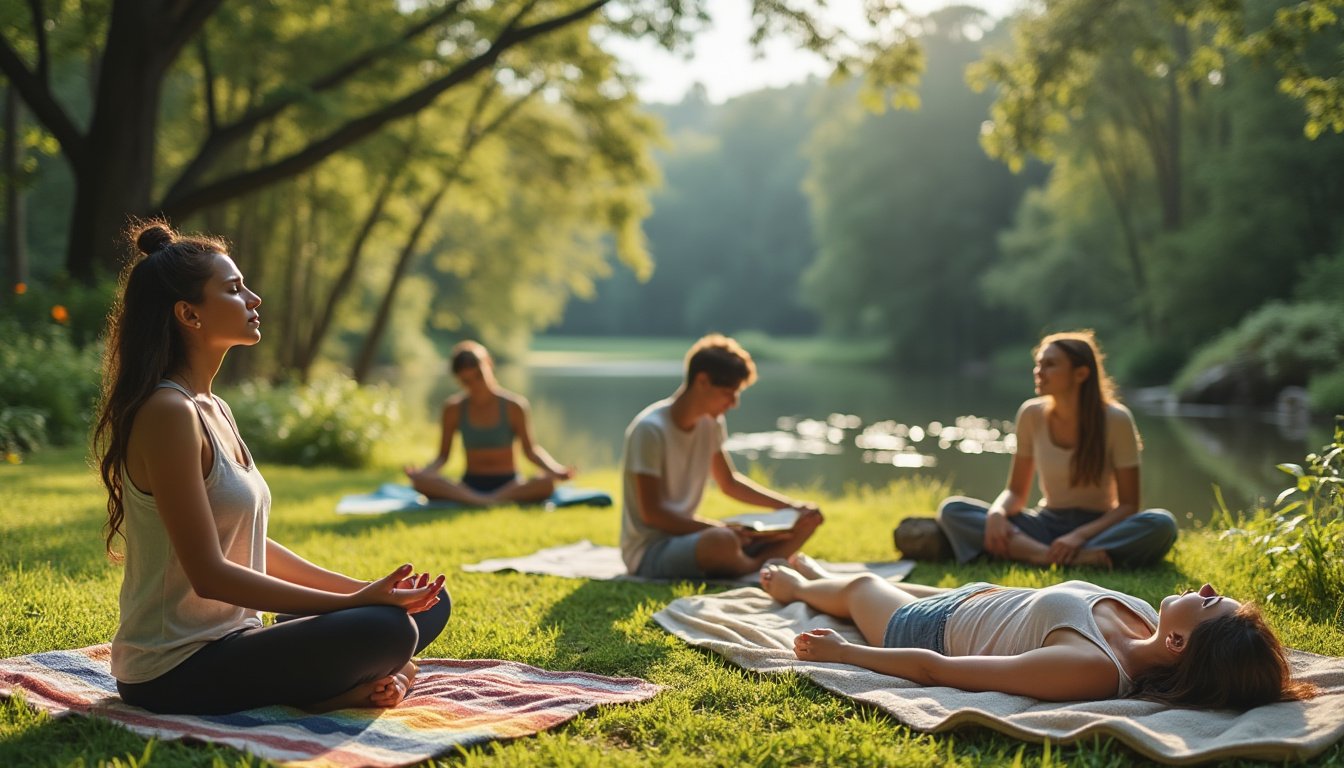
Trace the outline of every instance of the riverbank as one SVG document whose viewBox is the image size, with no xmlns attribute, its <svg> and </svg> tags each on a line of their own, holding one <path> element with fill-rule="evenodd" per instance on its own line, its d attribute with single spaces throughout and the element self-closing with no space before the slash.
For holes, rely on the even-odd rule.
<svg viewBox="0 0 1344 768">
<path fill-rule="evenodd" d="M 426 656 L 512 659 L 544 667 L 638 676 L 666 686 L 650 703 L 600 710 L 552 732 L 443 759 L 445 765 L 495 766 L 856 765 L 914 766 L 946 763 L 998 766 L 1144 764 L 1127 749 L 1105 742 L 1045 749 L 977 729 L 927 736 L 793 676 L 758 677 L 681 643 L 650 622 L 650 616 L 672 599 L 704 589 L 696 586 L 590 582 L 514 574 L 463 574 L 460 565 L 585 539 L 616 544 L 618 510 L 566 509 L 553 512 L 514 508 L 352 518 L 333 513 L 338 498 L 395 478 L 395 469 L 385 468 L 359 471 L 262 466 L 274 494 L 271 536 L 316 562 L 361 576 L 376 576 L 405 561 L 447 573 L 455 612 L 448 631 L 427 650 Z M 79 451 L 39 453 L 24 465 L 0 467 L 0 616 L 5 617 L 0 656 L 105 643 L 115 631 L 120 570 L 101 555 L 105 497 Z M 168 766 L 250 764 L 242 753 L 222 748 L 155 742 L 149 762 L 138 762 L 150 747 L 144 740 L 115 727 L 76 717 L 54 722 L 11 701 L 0 706 L 0 765 L 99 765 L 111 762 Z M 919 564 L 910 580 L 944 587 L 978 579 L 1031 587 L 1081 577 L 1155 601 L 1172 591 L 1209 580 L 1240 595 L 1251 589 L 1255 578 L 1230 556 L 1214 530 L 1187 530 L 1166 564 L 1137 574 L 1073 568 L 1044 572 L 997 564 Z M 936 482 L 909 480 L 820 498 L 828 518 L 809 550 L 821 558 L 852 560 L 891 559 L 890 531 L 902 517 L 930 510 L 948 489 Z M 1344 636 L 1334 627 L 1301 619 L 1272 603 L 1268 611 L 1286 643 L 1313 652 L 1344 656 Z M 585 471 L 583 484 L 619 490 L 618 471 L 609 467 Z M 709 493 L 707 513 L 724 516 L 736 510 L 721 494 Z M 1336 745 L 1311 765 L 1344 765 L 1344 746 Z"/>
</svg>

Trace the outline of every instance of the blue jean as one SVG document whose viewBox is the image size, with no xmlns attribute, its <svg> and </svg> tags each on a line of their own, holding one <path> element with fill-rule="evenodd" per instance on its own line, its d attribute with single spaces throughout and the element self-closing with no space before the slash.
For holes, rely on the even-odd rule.
<svg viewBox="0 0 1344 768">
<path fill-rule="evenodd" d="M 919 599 L 900 608 L 893 613 L 886 630 L 882 648 L 917 648 L 930 650 L 945 656 L 946 625 L 949 617 L 967 598 L 995 586 L 986 582 L 975 582 L 947 592 Z"/>
<path fill-rule="evenodd" d="M 1084 548 L 1105 550 L 1115 565 L 1121 567 L 1137 567 L 1159 562 L 1173 546 L 1177 536 L 1177 525 L 1174 516 L 1166 509 L 1148 509 L 1121 520 L 1085 542 Z M 950 497 L 941 504 L 937 514 L 937 521 L 949 539 L 958 561 L 967 562 L 982 554 L 988 502 L 964 497 Z M 1057 538 L 1101 517 L 1102 512 L 1075 508 L 1053 509 L 1024 509 L 1020 514 L 1008 518 L 1010 523 L 1031 538 L 1048 546 Z"/>
</svg>

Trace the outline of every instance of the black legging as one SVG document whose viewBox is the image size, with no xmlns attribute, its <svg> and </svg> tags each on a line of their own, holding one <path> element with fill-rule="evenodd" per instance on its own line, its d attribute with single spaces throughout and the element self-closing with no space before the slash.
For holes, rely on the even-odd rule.
<svg viewBox="0 0 1344 768">
<path fill-rule="evenodd" d="M 240 630 L 210 643 L 165 674 L 144 683 L 117 683 L 123 701 L 158 713 L 219 714 L 278 704 L 300 707 L 315 704 L 403 669 L 406 663 L 439 635 L 449 619 L 452 604 L 445 589 L 436 606 L 414 615 L 394 606 L 368 606 L 312 616 L 280 617 L 274 625 Z"/>
</svg>

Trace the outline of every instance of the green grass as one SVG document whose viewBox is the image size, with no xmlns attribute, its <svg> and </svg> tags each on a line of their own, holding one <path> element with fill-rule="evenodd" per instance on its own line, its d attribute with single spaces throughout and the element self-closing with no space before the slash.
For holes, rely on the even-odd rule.
<svg viewBox="0 0 1344 768">
<path fill-rule="evenodd" d="M 332 512 L 338 497 L 394 478 L 392 469 L 360 471 L 263 467 L 274 495 L 271 535 L 312 560 L 361 576 L 379 576 L 403 561 L 448 573 L 455 604 L 450 628 L 425 653 L 429 656 L 506 658 L 545 667 L 644 677 L 667 689 L 643 705 L 607 707 L 549 733 L 442 758 L 442 764 L 475 766 L 904 765 L 1126 765 L 1144 762 L 1128 749 L 1103 740 L 1059 748 L 1029 745 L 974 727 L 939 736 L 914 733 L 880 712 L 837 697 L 794 675 L 758 676 L 681 643 L 651 623 L 650 616 L 668 601 L 702 587 L 577 581 L 547 577 L 461 573 L 459 565 L 484 558 L 514 555 L 583 538 L 614 545 L 618 513 L 612 509 L 453 511 L 368 518 L 341 517 Z M 0 657 L 106 642 L 116 629 L 119 568 L 105 561 L 100 547 L 105 498 L 78 452 L 40 453 L 21 466 L 0 465 Z M 145 740 L 117 727 L 77 717 L 54 721 L 13 701 L 0 703 L 0 766 L 256 766 L 262 761 L 235 750 Z M 919 565 L 911 580 L 945 586 L 980 579 L 1020 585 L 1041 585 L 1077 576 L 1153 599 L 1204 580 L 1248 589 L 1252 579 L 1229 560 L 1213 533 L 1184 535 L 1169 564 L 1137 574 L 1078 570 L 1043 572 L 1002 565 Z M 820 557 L 845 560 L 891 558 L 890 531 L 903 515 L 928 514 L 947 488 L 909 480 L 881 490 L 853 489 L 841 498 L 823 500 L 828 519 L 809 550 Z M 1321 653 L 1344 655 L 1344 637 L 1333 627 L 1275 613 L 1276 623 L 1288 644 Z M 617 490 L 618 473 L 612 469 L 585 473 L 584 484 Z M 1344 747 L 1336 745 L 1312 764 L 1344 766 Z M 731 504 L 712 492 L 707 502 L 710 514 L 728 514 Z"/>
</svg>

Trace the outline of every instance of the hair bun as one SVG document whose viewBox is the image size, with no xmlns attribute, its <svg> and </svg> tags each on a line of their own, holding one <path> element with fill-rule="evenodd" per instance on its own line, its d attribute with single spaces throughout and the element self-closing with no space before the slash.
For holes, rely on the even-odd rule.
<svg viewBox="0 0 1344 768">
<path fill-rule="evenodd" d="M 174 233 L 163 223 L 155 222 L 147 225 L 135 236 L 136 248 L 145 255 L 150 255 L 170 244 L 176 239 Z"/>
</svg>

